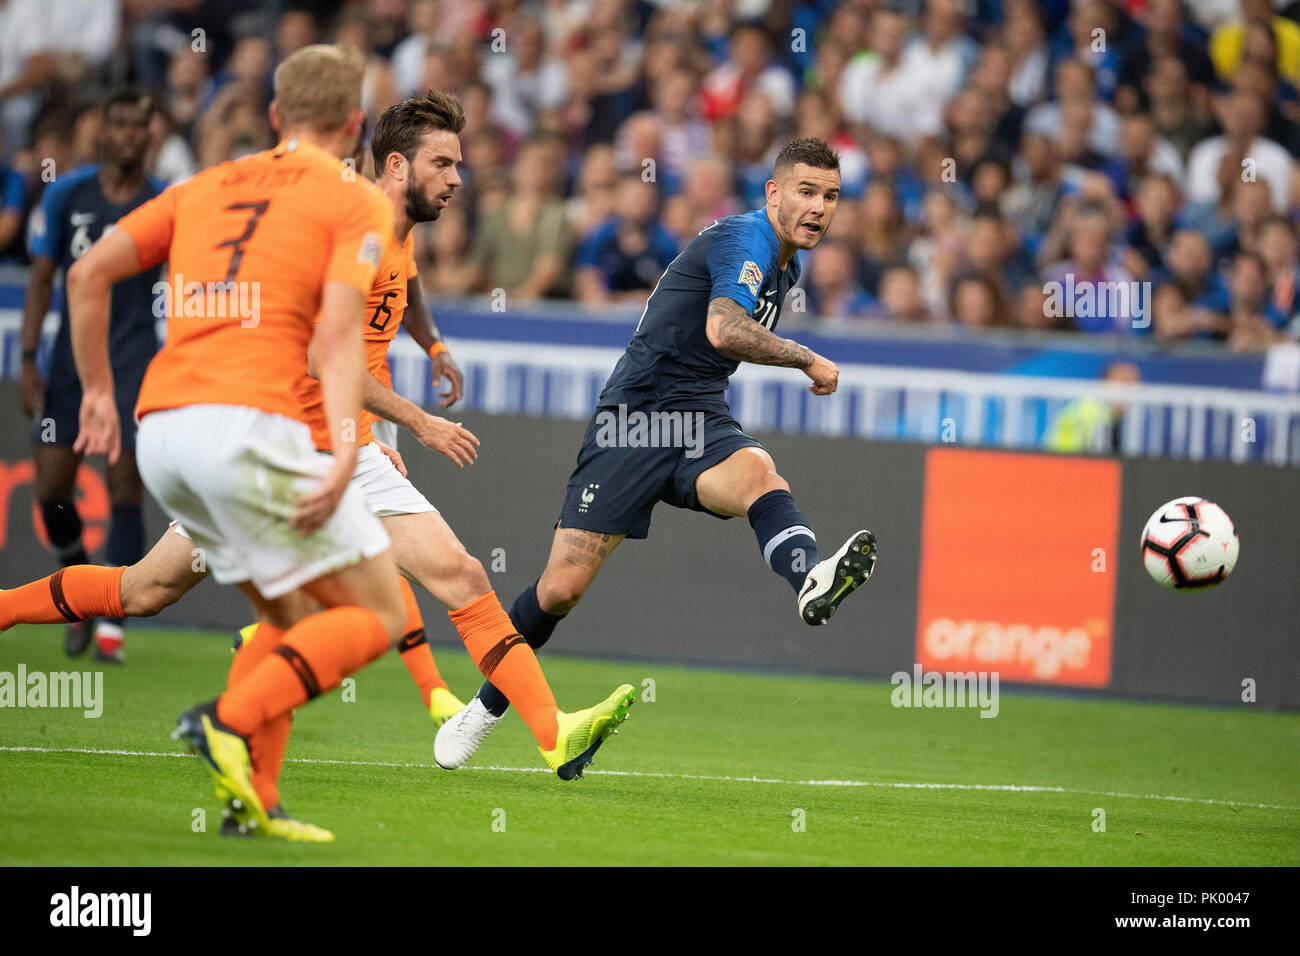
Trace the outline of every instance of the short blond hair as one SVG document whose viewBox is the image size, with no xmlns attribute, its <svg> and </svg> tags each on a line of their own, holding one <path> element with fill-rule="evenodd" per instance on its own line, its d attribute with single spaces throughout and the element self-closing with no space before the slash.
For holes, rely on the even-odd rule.
<svg viewBox="0 0 1300 956">
<path fill-rule="evenodd" d="M 274 79 L 275 102 L 283 129 L 306 125 L 318 132 L 334 131 L 343 127 L 352 111 L 361 108 L 362 90 L 365 62 L 363 55 L 354 46 L 314 44 L 299 49 L 288 56 L 275 70 Z"/>
</svg>

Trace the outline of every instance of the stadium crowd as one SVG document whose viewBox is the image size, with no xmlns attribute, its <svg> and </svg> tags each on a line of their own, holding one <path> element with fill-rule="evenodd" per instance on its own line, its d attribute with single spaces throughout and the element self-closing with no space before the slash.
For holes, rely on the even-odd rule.
<svg viewBox="0 0 1300 956">
<path fill-rule="evenodd" d="M 820 136 L 842 156 L 843 194 L 829 236 L 803 264 L 806 320 L 848 324 L 858 319 L 1153 335 L 1164 341 L 1210 338 L 1244 351 L 1300 335 L 1300 4 L 1257 0 L 539 0 L 0 0 L 0 258 L 22 260 L 28 221 L 53 171 L 96 161 L 101 95 L 128 82 L 156 96 L 154 173 L 168 181 L 274 144 L 266 113 L 273 67 L 292 50 L 320 40 L 352 43 L 366 53 L 365 105 L 372 120 L 388 105 L 428 86 L 458 93 L 466 106 L 464 187 L 437 224 L 417 228 L 417 252 L 428 292 L 446 297 L 504 290 L 512 304 L 556 296 L 639 309 L 663 269 L 689 238 L 716 218 L 761 205 L 775 152 L 792 136 Z M 1149 283 L 1149 330 L 1101 304 L 1074 316 L 1052 305 L 1052 283 Z"/>
</svg>

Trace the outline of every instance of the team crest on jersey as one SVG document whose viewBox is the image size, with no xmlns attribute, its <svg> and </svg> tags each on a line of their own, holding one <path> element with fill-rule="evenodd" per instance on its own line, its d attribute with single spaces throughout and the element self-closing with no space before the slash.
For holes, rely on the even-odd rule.
<svg viewBox="0 0 1300 956">
<path fill-rule="evenodd" d="M 763 273 L 753 261 L 746 261 L 743 266 L 737 283 L 744 285 L 750 290 L 752 295 L 757 296 L 763 281 Z"/>
</svg>

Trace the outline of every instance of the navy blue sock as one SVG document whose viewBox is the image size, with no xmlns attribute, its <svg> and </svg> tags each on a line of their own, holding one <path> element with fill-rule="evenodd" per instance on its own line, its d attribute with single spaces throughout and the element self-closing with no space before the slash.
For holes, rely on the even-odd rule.
<svg viewBox="0 0 1300 956">
<path fill-rule="evenodd" d="M 129 566 L 137 563 L 145 554 L 145 533 L 142 508 L 138 503 L 131 505 L 113 505 L 111 511 L 111 522 L 105 550 L 105 558 L 108 566 Z"/>
<path fill-rule="evenodd" d="M 142 508 L 139 504 L 112 505 L 110 528 L 106 543 L 105 554 L 106 562 L 110 567 L 135 565 L 145 555 L 145 533 Z M 119 626 L 123 623 L 122 619 L 108 619 Z"/>
<path fill-rule="evenodd" d="M 563 618 L 543 611 L 540 607 L 535 582 L 517 596 L 509 611 L 509 616 L 514 627 L 534 650 L 540 649 L 550 638 L 555 628 Z M 487 710 L 495 716 L 502 716 L 509 707 L 509 700 L 491 682 L 485 682 L 480 689 L 477 696 Z"/>
<path fill-rule="evenodd" d="M 64 567 L 89 563 L 82 541 L 83 524 L 72 499 L 57 500 L 40 502 L 41 512 L 47 535 L 59 561 Z"/>
<path fill-rule="evenodd" d="M 815 536 L 806 517 L 796 508 L 792 495 L 787 490 L 774 490 L 763 495 L 750 506 L 748 519 L 756 535 L 759 547 L 768 566 L 788 581 L 797 593 L 807 573 L 818 562 L 818 551 Z"/>
</svg>

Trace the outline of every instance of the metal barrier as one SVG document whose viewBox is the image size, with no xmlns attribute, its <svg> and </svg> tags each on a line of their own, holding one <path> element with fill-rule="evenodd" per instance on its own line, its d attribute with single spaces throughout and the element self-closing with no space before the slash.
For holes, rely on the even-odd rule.
<svg viewBox="0 0 1300 956">
<path fill-rule="evenodd" d="M 1054 422 L 1075 403 L 1092 402 L 1123 410 L 1095 424 L 1082 451 L 1165 458 L 1300 465 L 1300 397 L 1258 391 L 1263 360 L 1188 349 L 1161 352 L 1139 342 L 1122 345 L 1156 377 L 1216 384 L 1110 384 L 1092 378 L 1120 353 L 1105 354 L 1117 345 L 1074 336 L 1006 340 L 932 330 L 892 330 L 830 338 L 823 332 L 795 331 L 796 335 L 837 360 L 841 368 L 840 390 L 832 397 L 816 397 L 807 392 L 807 380 L 795 370 L 743 365 L 733 380 L 730 402 L 738 420 L 752 430 L 1023 449 L 1045 448 Z M 590 317 L 572 308 L 552 307 L 562 318 L 507 316 L 440 304 L 439 320 L 467 377 L 464 408 L 491 413 L 587 418 L 632 329 L 632 320 Z M 427 358 L 406 336 L 398 336 L 390 356 L 396 390 L 408 398 L 436 408 Z M 21 289 L 0 270 L 0 290 L 10 293 L 0 309 L 0 374 L 16 378 L 19 365 L 18 312 L 10 300 L 21 301 Z M 52 339 L 58 318 L 51 313 L 43 330 L 43 350 Z"/>
<path fill-rule="evenodd" d="M 736 418 L 751 430 L 1028 449 L 1043 447 L 1052 422 L 1073 403 L 1092 400 L 1122 410 L 1115 423 L 1102 423 L 1086 451 L 1118 450 L 1123 455 L 1300 465 L 1300 398 L 1239 389 L 1147 384 L 1130 385 L 1083 380 L 855 364 L 841 366 L 840 391 L 826 398 L 809 394 L 806 379 L 796 370 L 743 365 L 734 378 L 729 398 Z M 491 413 L 580 418 L 589 416 L 607 377 L 621 354 L 619 349 L 459 339 L 455 355 L 466 375 L 466 408 Z M 411 343 L 401 338 L 391 353 L 395 387 L 402 395 L 435 406 L 428 359 Z"/>
</svg>

